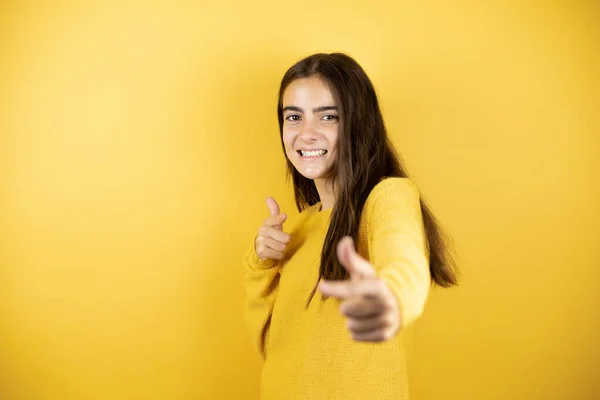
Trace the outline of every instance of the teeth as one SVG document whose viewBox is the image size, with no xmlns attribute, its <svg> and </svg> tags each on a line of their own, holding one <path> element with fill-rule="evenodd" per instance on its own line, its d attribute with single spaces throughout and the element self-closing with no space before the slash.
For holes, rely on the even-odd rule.
<svg viewBox="0 0 600 400">
<path fill-rule="evenodd" d="M 326 150 L 320 150 L 308 151 L 300 150 L 302 156 L 307 157 L 312 157 L 323 156 L 326 152 Z"/>
</svg>

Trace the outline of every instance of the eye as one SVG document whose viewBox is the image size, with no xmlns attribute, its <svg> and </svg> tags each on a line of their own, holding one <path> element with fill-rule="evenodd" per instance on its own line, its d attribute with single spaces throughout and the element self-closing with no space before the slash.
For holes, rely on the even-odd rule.
<svg viewBox="0 0 600 400">
<path fill-rule="evenodd" d="M 331 114 L 327 114 L 322 117 L 323 120 L 328 121 L 334 121 L 339 119 L 340 118 L 336 115 Z"/>
<path fill-rule="evenodd" d="M 295 122 L 300 120 L 300 116 L 296 114 L 291 114 L 287 116 L 286 115 L 285 120 L 292 122 Z"/>
</svg>

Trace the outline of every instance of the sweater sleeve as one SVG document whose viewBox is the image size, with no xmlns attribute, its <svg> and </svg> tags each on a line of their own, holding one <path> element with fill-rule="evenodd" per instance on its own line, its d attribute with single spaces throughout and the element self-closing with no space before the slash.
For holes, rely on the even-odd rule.
<svg viewBox="0 0 600 400">
<path fill-rule="evenodd" d="M 398 302 L 401 320 L 401 329 L 408 326 L 420 317 L 424 309 L 431 284 L 429 265 L 429 252 L 427 248 L 419 192 L 414 183 L 407 178 L 387 178 L 378 184 L 372 191 L 365 206 L 367 210 L 370 261 L 380 277 L 384 280 Z"/>
<path fill-rule="evenodd" d="M 269 329 L 271 317 L 279 284 L 279 262 L 276 260 L 262 260 L 256 253 L 253 243 L 243 258 L 245 273 L 244 277 L 246 294 L 243 313 L 246 325 L 252 340 L 262 358 L 266 360 L 266 352 L 269 335 Z"/>
</svg>

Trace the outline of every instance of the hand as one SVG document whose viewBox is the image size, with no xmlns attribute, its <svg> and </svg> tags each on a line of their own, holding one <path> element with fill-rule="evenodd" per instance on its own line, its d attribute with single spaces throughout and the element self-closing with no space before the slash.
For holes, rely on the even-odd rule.
<svg viewBox="0 0 600 400">
<path fill-rule="evenodd" d="M 400 328 L 400 314 L 397 302 L 391 291 L 383 280 L 378 278 L 372 265 L 358 254 L 355 250 L 352 238 L 346 236 L 338 243 L 337 250 L 338 259 L 343 267 L 349 272 L 350 280 L 340 281 L 325 281 L 320 284 L 320 289 L 323 295 L 340 299 L 342 302 L 340 307 L 342 314 L 348 317 L 347 326 L 353 338 L 358 341 L 377 342 L 387 340 L 393 337 Z"/>
<path fill-rule="evenodd" d="M 270 212 L 270 216 L 264 220 L 263 225 L 258 229 L 258 234 L 255 240 L 255 251 L 262 260 L 273 259 L 281 260 L 285 249 L 290 240 L 290 235 L 283 231 L 283 224 L 287 218 L 287 214 L 280 214 L 280 209 L 278 204 L 272 197 L 268 197 L 266 201 Z"/>
</svg>

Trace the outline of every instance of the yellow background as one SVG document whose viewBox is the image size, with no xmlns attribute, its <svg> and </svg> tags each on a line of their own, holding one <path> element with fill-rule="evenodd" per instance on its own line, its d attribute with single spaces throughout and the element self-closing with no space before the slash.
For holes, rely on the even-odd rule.
<svg viewBox="0 0 600 400">
<path fill-rule="evenodd" d="M 243 292 L 241 257 L 266 213 L 265 196 L 276 196 L 285 211 L 294 215 L 292 190 L 284 181 L 284 160 L 279 143 L 275 111 L 278 83 L 285 70 L 300 58 L 317 51 L 346 51 L 361 63 L 377 87 L 388 129 L 418 186 L 454 238 L 463 277 L 460 288 L 432 293 L 419 333 L 414 399 L 600 399 L 600 385 L 597 381 L 600 338 L 598 283 L 600 106 L 598 2 L 404 1 L 204 2 L 166 1 L 154 2 L 3 2 L 0 14 L 0 400 L 257 399 L 261 363 L 249 341 L 241 315 Z"/>
</svg>

